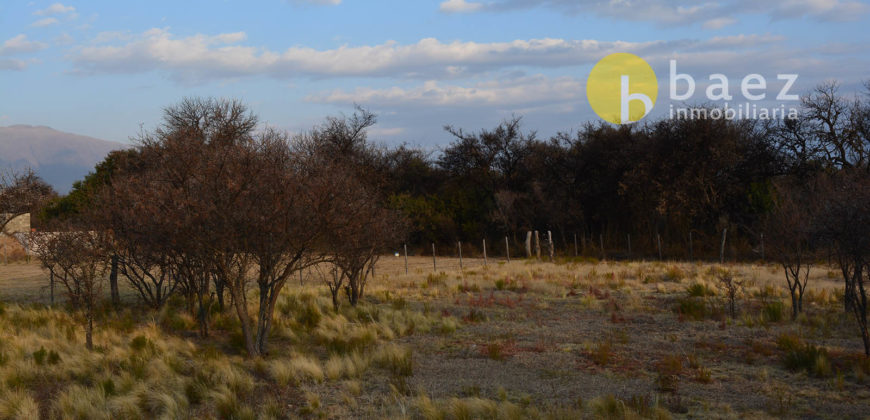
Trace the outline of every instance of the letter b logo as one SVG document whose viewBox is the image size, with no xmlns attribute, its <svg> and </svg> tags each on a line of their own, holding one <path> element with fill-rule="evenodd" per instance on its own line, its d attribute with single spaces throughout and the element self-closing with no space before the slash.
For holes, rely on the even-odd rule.
<svg viewBox="0 0 870 420">
<path fill-rule="evenodd" d="M 607 56 L 597 63 L 591 72 L 587 81 L 587 97 L 592 108 L 599 117 L 614 124 L 624 124 L 638 121 L 651 112 L 657 99 L 658 89 L 658 83 L 654 72 L 646 61 L 635 55 L 627 53 L 616 53 Z"/>
</svg>

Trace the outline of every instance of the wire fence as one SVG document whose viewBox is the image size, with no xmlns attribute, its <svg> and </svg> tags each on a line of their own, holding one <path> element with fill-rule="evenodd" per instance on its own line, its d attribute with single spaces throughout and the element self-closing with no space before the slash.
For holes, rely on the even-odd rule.
<svg viewBox="0 0 870 420">
<path fill-rule="evenodd" d="M 590 235 L 562 234 L 558 238 L 549 231 L 532 231 L 497 239 L 487 238 L 476 241 L 458 241 L 451 243 L 442 242 L 411 246 L 404 244 L 398 247 L 393 256 L 398 260 L 388 265 L 390 272 L 432 272 L 469 268 L 496 262 L 507 262 L 513 259 L 535 259 L 541 261 L 553 261 L 560 258 L 580 258 L 592 260 L 663 260 L 725 262 L 766 260 L 765 239 L 763 232 L 750 238 L 747 234 L 737 235 L 724 228 L 720 233 L 714 235 L 691 231 L 683 239 L 659 234 L 647 235 L 615 234 L 594 236 Z"/>
</svg>

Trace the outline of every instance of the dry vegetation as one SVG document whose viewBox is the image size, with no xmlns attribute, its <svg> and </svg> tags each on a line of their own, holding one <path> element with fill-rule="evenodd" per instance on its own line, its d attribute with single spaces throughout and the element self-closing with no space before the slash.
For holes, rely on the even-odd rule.
<svg viewBox="0 0 870 420">
<path fill-rule="evenodd" d="M 35 263 L 0 266 L 3 306 L 0 325 L 0 418 L 356 418 L 497 418 L 862 417 L 870 401 L 870 366 L 854 333 L 854 319 L 844 312 L 838 273 L 818 268 L 811 273 L 802 314 L 793 323 L 782 270 L 776 266 L 635 262 L 561 261 L 557 264 L 526 261 L 498 262 L 465 261 L 465 271 L 423 269 L 425 258 L 412 258 L 412 272 L 406 276 L 401 258 L 383 257 L 363 301 L 356 308 L 345 303 L 335 312 L 327 287 L 311 274 L 288 284 L 278 300 L 268 356 L 248 358 L 234 313 L 213 313 L 213 338 L 198 338 L 196 320 L 175 300 L 158 313 L 131 305 L 118 313 L 107 308 L 98 314 L 93 351 L 85 349 L 82 327 L 63 308 L 47 308 L 46 276 Z M 744 284 L 735 294 L 735 318 L 730 318 L 728 293 L 719 280 L 723 271 Z M 122 290 L 122 300 L 134 303 L 132 290 Z M 456 266 L 455 261 L 444 260 L 443 267 Z"/>
</svg>

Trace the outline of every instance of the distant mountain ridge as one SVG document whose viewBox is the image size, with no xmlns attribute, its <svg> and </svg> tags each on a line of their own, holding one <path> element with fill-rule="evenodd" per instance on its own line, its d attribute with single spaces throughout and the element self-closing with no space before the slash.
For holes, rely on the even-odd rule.
<svg viewBox="0 0 870 420">
<path fill-rule="evenodd" d="M 0 128 L 0 170 L 12 167 L 18 169 L 29 167 L 50 184 L 60 193 L 68 192 L 74 181 L 81 180 L 85 175 L 93 170 L 95 165 L 104 159 L 110 151 L 124 149 L 131 146 L 125 144 L 59 131 L 45 126 L 14 125 Z"/>
</svg>

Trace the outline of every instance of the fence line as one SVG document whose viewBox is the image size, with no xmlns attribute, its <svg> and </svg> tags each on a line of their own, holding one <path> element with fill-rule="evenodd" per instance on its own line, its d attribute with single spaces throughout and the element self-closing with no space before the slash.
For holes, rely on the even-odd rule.
<svg viewBox="0 0 870 420">
<path fill-rule="evenodd" d="M 444 261 L 453 260 L 458 269 L 470 268 L 475 264 L 487 266 L 491 261 L 510 262 L 512 243 L 519 242 L 514 238 L 525 236 L 525 257 L 542 261 L 542 253 L 546 253 L 549 262 L 559 258 L 582 257 L 595 257 L 600 259 L 677 260 L 693 261 L 698 257 L 697 252 L 698 239 L 695 231 L 689 231 L 687 237 L 680 241 L 674 241 L 673 235 L 667 238 L 660 232 L 653 233 L 646 243 L 637 244 L 631 233 L 626 233 L 621 240 L 614 240 L 613 235 L 599 233 L 596 241 L 592 240 L 587 243 L 588 235 L 573 233 L 573 250 L 565 238 L 569 234 L 562 233 L 562 248 L 557 247 L 551 231 L 528 230 L 519 235 L 505 235 L 503 248 L 489 246 L 491 237 L 482 237 L 478 241 L 457 241 L 451 246 L 440 246 L 435 242 L 431 242 L 431 271 L 436 272 L 443 271 L 449 268 Z M 707 235 L 704 250 L 705 259 L 722 263 L 733 261 L 765 260 L 764 235 L 759 235 L 757 244 L 753 246 L 746 237 L 733 239 L 734 235 L 729 235 L 728 229 L 724 228 L 715 239 L 711 235 Z M 400 248 L 405 257 L 404 272 L 409 273 L 417 268 L 415 262 L 408 258 L 417 255 L 422 256 L 428 253 L 420 252 L 419 246 L 410 253 L 408 243 L 403 243 Z M 438 249 L 450 251 L 438 253 Z M 475 258 L 480 261 L 471 262 Z M 479 248 L 473 246 L 476 242 Z"/>
</svg>

